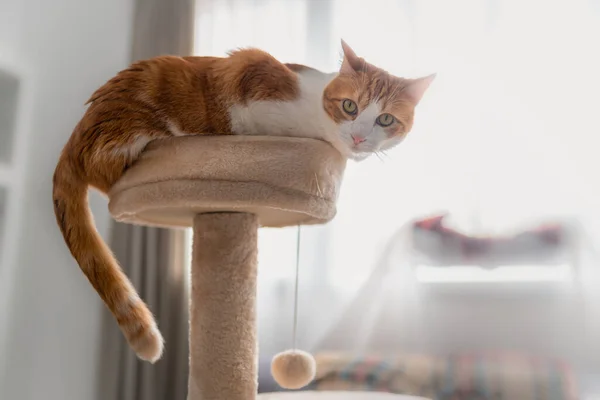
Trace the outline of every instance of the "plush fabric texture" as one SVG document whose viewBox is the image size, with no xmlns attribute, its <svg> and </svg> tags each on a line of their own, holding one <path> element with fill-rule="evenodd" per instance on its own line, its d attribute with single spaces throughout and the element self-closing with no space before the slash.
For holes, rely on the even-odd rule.
<svg viewBox="0 0 600 400">
<path fill-rule="evenodd" d="M 258 221 L 255 215 L 244 213 L 215 213 L 197 215 L 194 220 L 194 225 L 190 322 L 190 367 L 188 400 L 250 400 L 255 398 L 257 391 L 257 347 L 256 318 L 257 250 Z"/>
<path fill-rule="evenodd" d="M 242 211 L 257 214 L 260 226 L 280 227 L 301 224 L 317 224 L 327 222 L 335 216 L 337 199 L 346 161 L 329 143 L 313 139 L 252 136 L 221 135 L 176 137 L 152 142 L 137 161 L 112 188 L 109 194 L 109 209 L 114 218 L 123 222 L 153 226 L 174 227 L 190 227 L 195 214 L 206 212 L 229 211 Z"/>
<path fill-rule="evenodd" d="M 439 400 L 450 399 L 489 400 L 508 399 L 531 400 L 574 400 L 579 398 L 575 385 L 574 375 L 566 364 L 556 360 L 531 357 L 523 354 L 497 352 L 478 354 L 459 354 L 446 357 L 418 354 L 399 354 L 383 356 L 357 356 L 341 353 L 322 353 L 316 355 L 318 373 L 316 378 L 308 389 L 320 391 L 372 391 L 423 396 L 429 398 Z"/>
</svg>

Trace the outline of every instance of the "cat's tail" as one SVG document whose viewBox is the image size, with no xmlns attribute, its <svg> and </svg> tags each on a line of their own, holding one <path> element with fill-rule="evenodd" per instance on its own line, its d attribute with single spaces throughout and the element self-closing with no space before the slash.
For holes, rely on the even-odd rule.
<svg viewBox="0 0 600 400">
<path fill-rule="evenodd" d="M 112 253 L 97 231 L 88 203 L 88 184 L 63 152 L 60 158 L 53 177 L 53 200 L 56 219 L 69 250 L 92 285 L 115 317 L 123 333 L 130 345 L 140 358 L 154 363 L 161 357 L 163 349 L 163 340 L 153 316 L 139 296 L 131 283 L 121 269 Z"/>
</svg>

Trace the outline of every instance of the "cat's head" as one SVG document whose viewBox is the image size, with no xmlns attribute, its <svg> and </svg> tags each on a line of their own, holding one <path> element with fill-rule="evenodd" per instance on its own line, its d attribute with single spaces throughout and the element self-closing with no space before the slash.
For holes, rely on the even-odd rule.
<svg viewBox="0 0 600 400">
<path fill-rule="evenodd" d="M 326 87 L 323 94 L 323 105 L 326 112 L 338 127 L 339 140 L 347 156 L 356 160 L 361 160 L 378 151 L 390 149 L 400 143 L 412 128 L 415 108 L 434 78 L 435 74 L 416 79 L 407 79 L 394 76 L 359 57 L 343 40 L 342 42 L 344 57 L 338 74 Z"/>
</svg>

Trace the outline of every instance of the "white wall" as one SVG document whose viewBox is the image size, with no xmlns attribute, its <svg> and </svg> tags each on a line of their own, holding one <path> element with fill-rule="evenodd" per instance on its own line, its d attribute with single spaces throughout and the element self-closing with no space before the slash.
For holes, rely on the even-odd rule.
<svg viewBox="0 0 600 400">
<path fill-rule="evenodd" d="M 31 71 L 32 109 L 26 111 L 30 116 L 27 132 L 25 170 L 20 202 L 20 218 L 15 262 L 5 267 L 0 279 L 4 280 L 0 288 L 9 291 L 9 299 L 0 304 L 0 314 L 9 321 L 0 340 L 0 400 L 34 400 L 95 399 L 98 366 L 101 302 L 71 257 L 56 226 L 51 202 L 51 178 L 58 154 L 84 110 L 84 103 L 92 91 L 129 62 L 133 8 L 133 0 L 0 0 L 0 57 L 11 57 Z M 93 195 L 92 204 L 99 230 L 106 237 L 109 227 L 109 218 L 104 199 Z"/>
</svg>

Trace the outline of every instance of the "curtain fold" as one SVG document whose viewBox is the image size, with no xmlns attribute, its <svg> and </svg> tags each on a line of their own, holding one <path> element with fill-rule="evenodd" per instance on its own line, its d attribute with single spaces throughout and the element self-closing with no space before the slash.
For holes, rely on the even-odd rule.
<svg viewBox="0 0 600 400">
<path fill-rule="evenodd" d="M 130 400 L 141 399 L 147 400 L 168 398 L 177 399 L 185 399 L 187 384 L 188 288 L 184 231 L 151 228 L 115 223 L 112 241 L 113 249 L 125 272 L 155 315 L 160 329 L 167 343 L 167 348 L 162 359 L 154 365 L 140 361 L 130 349 L 109 312 L 105 314 L 105 332 L 103 336 L 100 398 L 105 399 Z"/>
<path fill-rule="evenodd" d="M 138 60 L 166 54 L 185 56 L 191 55 L 194 43 L 194 22 L 195 0 L 135 0 L 133 37 L 132 60 Z"/>
<path fill-rule="evenodd" d="M 115 222 L 112 231 L 112 248 L 123 269 L 153 313 L 166 342 L 164 357 L 153 365 L 139 360 L 129 348 L 111 314 L 106 310 L 105 317 L 100 374 L 99 399 L 134 400 L 185 399 L 187 395 L 188 353 L 188 308 L 189 290 L 188 269 L 186 255 L 187 250 L 184 230 L 172 230 L 137 226 Z M 136 0 L 131 61 L 139 60 L 166 54 L 183 56 L 192 54 L 194 31 L 194 0 Z"/>
</svg>

